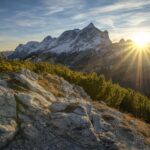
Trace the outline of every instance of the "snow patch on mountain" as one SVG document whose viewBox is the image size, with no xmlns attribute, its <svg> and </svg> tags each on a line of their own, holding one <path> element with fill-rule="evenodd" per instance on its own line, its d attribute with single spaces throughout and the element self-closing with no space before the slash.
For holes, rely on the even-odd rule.
<svg viewBox="0 0 150 150">
<path fill-rule="evenodd" d="M 22 55 L 22 54 L 26 54 L 24 55 L 25 56 L 33 52 L 39 51 L 37 52 L 45 53 L 50 52 L 59 54 L 64 53 L 72 52 L 83 51 L 91 49 L 95 49 L 99 46 L 102 45 L 106 45 L 106 46 L 111 44 L 111 40 L 109 38 L 108 32 L 106 31 L 101 31 L 97 28 L 95 27 L 93 23 L 90 23 L 89 25 L 81 30 L 77 29 L 66 31 L 61 34 L 58 38 L 52 38 L 51 36 L 47 36 L 42 42 L 37 42 L 33 41 L 29 42 L 26 44 L 20 44 L 15 50 L 15 52 L 11 55 L 14 57 L 22 58 Z"/>
</svg>

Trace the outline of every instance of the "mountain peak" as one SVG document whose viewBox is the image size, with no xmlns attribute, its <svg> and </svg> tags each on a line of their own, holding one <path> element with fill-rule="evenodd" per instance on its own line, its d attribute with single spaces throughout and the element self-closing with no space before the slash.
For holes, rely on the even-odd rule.
<svg viewBox="0 0 150 150">
<path fill-rule="evenodd" d="M 64 31 L 58 38 L 53 38 L 50 36 L 45 37 L 42 42 L 29 42 L 26 44 L 22 46 L 18 47 L 12 55 L 13 59 L 16 55 L 18 57 L 19 55 L 22 59 L 22 57 L 26 57 L 24 53 L 28 54 L 36 51 L 40 51 L 43 52 L 43 50 L 48 51 L 52 53 L 58 53 L 56 54 L 79 51 L 83 51 L 91 49 L 95 49 L 100 45 L 107 45 L 111 44 L 111 42 L 109 38 L 108 32 L 106 31 L 103 32 L 100 30 L 91 22 L 89 25 L 82 29 L 81 30 L 77 29 Z"/>
<path fill-rule="evenodd" d="M 43 39 L 44 40 L 42 41 L 51 39 L 53 38 L 49 35 Z"/>
<path fill-rule="evenodd" d="M 85 28 L 95 28 L 95 26 L 92 22 Z"/>
</svg>

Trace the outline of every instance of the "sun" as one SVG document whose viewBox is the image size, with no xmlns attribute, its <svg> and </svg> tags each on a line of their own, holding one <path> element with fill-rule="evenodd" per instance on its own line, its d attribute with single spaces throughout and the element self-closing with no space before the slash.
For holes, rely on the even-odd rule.
<svg viewBox="0 0 150 150">
<path fill-rule="evenodd" d="M 147 34 L 149 33 L 143 32 L 139 32 L 135 34 L 132 38 L 133 41 L 138 48 L 146 48 L 148 43 L 150 42 L 150 35 Z"/>
</svg>

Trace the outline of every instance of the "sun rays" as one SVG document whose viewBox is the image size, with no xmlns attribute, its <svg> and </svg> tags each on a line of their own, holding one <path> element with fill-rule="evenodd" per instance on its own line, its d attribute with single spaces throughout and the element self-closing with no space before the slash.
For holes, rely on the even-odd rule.
<svg viewBox="0 0 150 150">
<path fill-rule="evenodd" d="M 123 72 L 121 76 L 121 81 L 126 82 L 126 79 L 128 79 L 133 83 L 134 81 L 134 85 L 135 89 L 142 91 L 145 83 L 144 82 L 144 76 L 148 76 L 145 73 L 147 68 L 144 67 L 146 66 L 150 67 L 150 46 L 148 43 L 150 39 L 145 33 L 137 33 L 132 40 L 134 41 L 125 44 L 124 51 L 118 53 L 118 58 L 122 58 L 117 62 L 119 62 L 115 67 L 118 71 L 123 70 Z M 135 37 L 138 35 L 140 37 Z"/>
<path fill-rule="evenodd" d="M 136 62 L 137 60 L 136 69 L 136 86 L 138 89 L 142 89 L 143 87 L 144 81 L 143 76 L 145 76 L 144 73 L 144 64 L 147 63 L 149 64 L 150 60 L 149 62 L 149 54 L 150 54 L 149 52 L 150 48 L 148 43 L 150 42 L 150 34 L 149 36 L 147 32 L 138 32 L 133 36 L 132 41 L 133 39 L 133 46 L 135 49 L 137 53 L 137 57 Z"/>
<path fill-rule="evenodd" d="M 143 50 L 148 46 L 148 42 L 150 42 L 150 34 L 149 36 L 147 32 L 138 32 L 134 35 L 133 35 L 132 39 L 136 48 L 139 50 Z"/>
</svg>

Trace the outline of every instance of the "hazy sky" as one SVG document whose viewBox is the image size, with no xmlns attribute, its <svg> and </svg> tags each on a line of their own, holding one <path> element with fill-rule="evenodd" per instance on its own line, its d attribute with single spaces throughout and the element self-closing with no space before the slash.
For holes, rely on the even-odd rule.
<svg viewBox="0 0 150 150">
<path fill-rule="evenodd" d="M 13 49 L 20 43 L 24 43 L 30 40 L 36 40 L 41 41 L 44 37 L 48 35 L 57 36 L 65 30 L 77 28 L 82 28 L 91 22 L 93 22 L 99 29 L 104 30 L 108 30 L 110 35 L 111 40 L 118 40 L 121 38 L 129 38 L 138 31 L 144 31 L 150 33 L 150 0 L 0 0 L 0 50 L 9 50 Z"/>
</svg>

